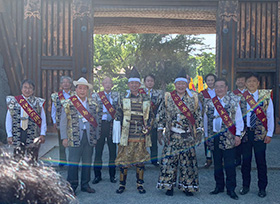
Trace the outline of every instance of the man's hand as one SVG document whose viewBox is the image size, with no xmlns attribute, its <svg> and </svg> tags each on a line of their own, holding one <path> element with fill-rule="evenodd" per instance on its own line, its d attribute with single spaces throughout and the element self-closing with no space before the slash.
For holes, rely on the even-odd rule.
<svg viewBox="0 0 280 204">
<path fill-rule="evenodd" d="M 45 136 L 44 135 L 40 135 L 39 137 L 40 143 L 41 144 L 45 143 Z"/>
<path fill-rule="evenodd" d="M 55 122 L 53 125 L 56 130 L 57 128 L 57 124 Z"/>
<path fill-rule="evenodd" d="M 163 131 L 162 130 L 158 130 L 157 134 L 158 136 L 158 141 L 161 146 L 163 143 Z"/>
<path fill-rule="evenodd" d="M 10 144 L 10 146 L 13 142 L 12 137 L 8 137 L 7 140 L 8 144 Z"/>
<path fill-rule="evenodd" d="M 269 144 L 271 141 L 271 137 L 267 136 L 266 135 L 264 142 L 265 144 Z"/>
<path fill-rule="evenodd" d="M 65 148 L 68 147 L 68 139 L 63 139 L 62 143 Z"/>
<path fill-rule="evenodd" d="M 236 136 L 235 137 L 235 146 L 239 146 L 241 142 L 241 141 L 240 137 Z"/>
</svg>

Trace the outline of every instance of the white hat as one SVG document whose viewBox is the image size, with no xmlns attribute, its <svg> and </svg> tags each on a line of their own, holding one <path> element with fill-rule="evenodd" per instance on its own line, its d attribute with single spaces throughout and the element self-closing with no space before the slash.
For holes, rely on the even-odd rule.
<svg viewBox="0 0 280 204">
<path fill-rule="evenodd" d="M 82 78 L 78 79 L 78 81 L 73 81 L 74 86 L 81 85 L 85 85 L 89 87 L 89 89 L 92 89 L 93 87 L 93 85 L 89 83 L 88 82 L 84 77 L 80 77 Z"/>
</svg>

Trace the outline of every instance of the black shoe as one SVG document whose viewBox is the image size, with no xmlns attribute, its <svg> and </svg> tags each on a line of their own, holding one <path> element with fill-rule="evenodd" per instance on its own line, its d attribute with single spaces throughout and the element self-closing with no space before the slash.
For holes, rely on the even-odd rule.
<svg viewBox="0 0 280 204">
<path fill-rule="evenodd" d="M 212 160 L 211 159 L 207 159 L 204 165 L 204 168 L 209 168 L 212 164 Z"/>
<path fill-rule="evenodd" d="M 81 188 L 81 191 L 89 193 L 95 193 L 95 189 L 92 188 L 88 186 L 89 187 L 83 188 Z"/>
<path fill-rule="evenodd" d="M 145 194 L 146 192 L 146 190 L 142 187 L 144 186 L 138 186 L 137 189 L 140 194 Z"/>
<path fill-rule="evenodd" d="M 216 195 L 216 194 L 224 192 L 224 189 L 220 189 L 216 187 L 215 190 L 210 192 L 211 195 Z"/>
<path fill-rule="evenodd" d="M 116 191 L 116 193 L 121 194 L 124 192 L 125 188 L 125 186 L 120 186 Z"/>
<path fill-rule="evenodd" d="M 247 187 L 243 187 L 242 189 L 241 187 L 240 194 L 243 195 L 244 195 L 248 193 L 249 192 L 249 188 Z"/>
<path fill-rule="evenodd" d="M 259 190 L 258 195 L 259 197 L 264 198 L 266 195 L 266 191 L 264 190 Z"/>
<path fill-rule="evenodd" d="M 165 194 L 168 196 L 173 196 L 173 188 L 169 190 L 167 190 Z"/>
<path fill-rule="evenodd" d="M 194 196 L 194 194 L 192 192 L 184 191 L 185 195 L 189 197 L 190 196 Z"/>
<path fill-rule="evenodd" d="M 115 177 L 110 177 L 110 182 L 112 183 L 116 183 L 117 181 Z"/>
<path fill-rule="evenodd" d="M 159 162 L 152 162 L 153 165 L 157 167 L 159 166 Z"/>
<path fill-rule="evenodd" d="M 92 184 L 96 184 L 100 182 L 102 179 L 101 177 L 95 177 L 93 181 L 92 180 Z"/>
<path fill-rule="evenodd" d="M 238 200 L 238 196 L 237 195 L 234 191 L 227 191 L 227 195 L 231 196 L 229 197 L 235 200 Z"/>
</svg>

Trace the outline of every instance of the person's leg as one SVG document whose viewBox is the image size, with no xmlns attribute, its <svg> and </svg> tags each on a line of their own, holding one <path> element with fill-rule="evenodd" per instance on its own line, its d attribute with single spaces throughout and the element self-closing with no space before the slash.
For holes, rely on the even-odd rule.
<svg viewBox="0 0 280 204">
<path fill-rule="evenodd" d="M 143 187 L 144 181 L 144 164 L 140 164 L 136 165 L 136 171 L 137 185 L 137 189 L 140 194 L 142 194 L 146 193 L 146 191 Z"/>
<path fill-rule="evenodd" d="M 83 137 L 81 143 L 81 147 L 82 147 L 81 151 L 82 159 L 82 164 L 81 181 L 81 189 L 87 189 L 89 186 L 89 184 L 88 184 L 91 178 L 91 171 L 92 161 L 93 147 L 89 145 L 86 131 L 83 132 Z"/>
<path fill-rule="evenodd" d="M 93 180 L 93 184 L 95 184 L 102 180 L 101 172 L 102 166 L 102 157 L 105 141 L 105 134 L 104 134 L 106 126 L 105 128 L 102 120 L 101 130 L 101 134 L 100 137 L 97 141 L 97 143 L 95 148 L 95 152 L 94 167 L 95 179 Z"/>
<path fill-rule="evenodd" d="M 258 176 L 258 186 L 260 191 L 265 191 L 268 183 L 267 174 L 266 154 L 266 144 L 262 141 L 254 141 L 253 143 L 255 159 L 256 160 Z"/>
<path fill-rule="evenodd" d="M 81 148 L 79 147 L 68 147 L 69 151 L 68 167 L 68 171 L 67 180 L 70 184 L 74 192 L 75 192 L 78 186 L 79 182 L 78 175 L 78 171 L 81 154 Z"/>
<path fill-rule="evenodd" d="M 60 159 L 59 166 L 63 166 L 67 164 L 66 154 L 66 150 L 62 143 L 60 132 L 60 130 L 56 131 L 58 132 L 59 152 L 59 157 Z"/>
<path fill-rule="evenodd" d="M 151 138 L 152 146 L 150 147 L 151 157 L 151 163 L 157 166 L 158 166 L 158 151 L 157 136 L 157 129 L 155 128 L 154 127 L 151 131 Z"/>
<path fill-rule="evenodd" d="M 251 174 L 250 176 L 251 169 L 252 153 L 253 141 L 254 137 L 254 133 L 253 131 L 249 131 L 245 134 L 248 134 L 248 141 L 242 143 L 242 164 L 241 168 L 243 183 L 243 188 L 249 189 L 250 188 Z"/>
<path fill-rule="evenodd" d="M 120 166 L 120 178 L 119 187 L 116 191 L 116 193 L 120 194 L 124 192 L 126 183 L 127 175 L 128 167 L 126 167 L 122 166 L 121 168 Z"/>
<path fill-rule="evenodd" d="M 216 186 L 215 188 L 222 192 L 224 191 L 225 182 L 224 181 L 223 164 L 223 149 L 222 151 L 219 147 L 219 138 L 218 136 L 214 138 L 214 149 L 213 153 L 214 163 L 214 177 L 216 182 Z"/>
<path fill-rule="evenodd" d="M 113 143 L 112 137 L 107 137 L 107 141 L 109 152 L 109 169 L 110 181 L 113 183 L 117 182 L 116 181 L 115 177 L 116 171 L 115 158 L 116 160 L 116 145 L 117 144 Z"/>
<path fill-rule="evenodd" d="M 236 176 L 235 159 L 235 153 L 236 149 L 234 148 L 230 149 L 224 150 L 224 166 L 226 174 L 226 187 L 228 192 L 234 191 L 236 187 Z"/>
</svg>

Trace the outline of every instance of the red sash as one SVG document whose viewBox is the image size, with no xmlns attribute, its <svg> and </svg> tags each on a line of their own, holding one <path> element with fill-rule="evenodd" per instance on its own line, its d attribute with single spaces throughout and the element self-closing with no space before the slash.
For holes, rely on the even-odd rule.
<svg viewBox="0 0 280 204">
<path fill-rule="evenodd" d="M 65 100 L 65 98 L 63 94 L 63 91 L 59 91 L 61 92 L 58 92 L 58 96 L 60 101 Z"/>
<path fill-rule="evenodd" d="M 191 123 L 193 125 L 195 124 L 195 120 L 192 114 L 189 109 L 181 99 L 176 93 L 175 89 L 174 91 L 170 92 L 172 98 L 174 102 L 179 109 L 188 119 Z"/>
<path fill-rule="evenodd" d="M 116 112 L 115 110 L 107 98 L 104 92 L 105 91 L 102 91 L 98 93 L 99 96 L 102 102 L 106 108 L 109 112 L 113 119 L 115 118 L 115 114 Z"/>
<path fill-rule="evenodd" d="M 37 124 L 39 128 L 41 128 L 42 120 L 40 116 L 29 104 L 24 98 L 22 95 L 18 95 L 20 96 L 15 96 L 15 98 L 20 105 L 33 121 Z"/>
<path fill-rule="evenodd" d="M 257 117 L 262 123 L 266 130 L 268 130 L 267 127 L 267 119 L 265 114 L 261 108 L 251 95 L 248 91 L 247 91 L 243 93 L 243 97 L 244 96 L 246 101 L 254 111 Z"/>
<path fill-rule="evenodd" d="M 238 95 L 242 94 L 243 96 L 242 91 L 241 93 L 239 89 L 237 89 L 232 92 L 236 95 Z"/>
<path fill-rule="evenodd" d="M 206 98 L 207 100 L 207 98 L 211 99 L 211 98 L 207 90 L 207 89 L 204 90 L 200 92 L 203 94 L 204 98 Z"/>
<path fill-rule="evenodd" d="M 140 88 L 142 89 L 139 89 L 139 93 L 144 94 L 146 94 L 147 96 L 147 94 L 144 89 Z M 151 105 L 153 110 L 156 110 L 157 107 L 155 105 L 151 100 Z"/>
<path fill-rule="evenodd" d="M 230 132 L 234 135 L 236 135 L 236 127 L 229 116 L 225 109 L 224 109 L 217 96 L 216 95 L 213 99 L 212 97 L 212 101 L 221 118 L 224 123 L 228 128 Z"/>
<path fill-rule="evenodd" d="M 97 127 L 98 125 L 95 119 L 86 109 L 75 95 L 69 98 L 72 102 L 75 107 L 86 120 L 92 125 L 94 126 L 92 127 Z"/>
</svg>

